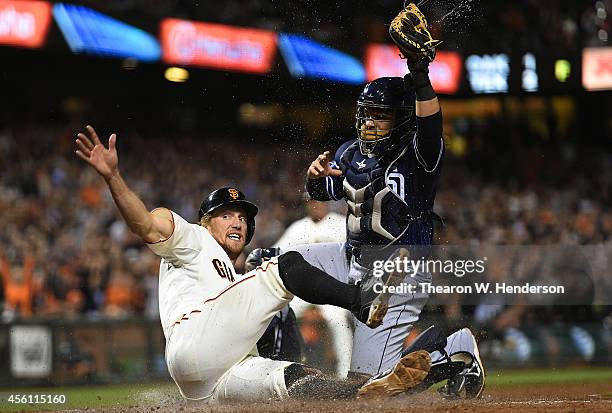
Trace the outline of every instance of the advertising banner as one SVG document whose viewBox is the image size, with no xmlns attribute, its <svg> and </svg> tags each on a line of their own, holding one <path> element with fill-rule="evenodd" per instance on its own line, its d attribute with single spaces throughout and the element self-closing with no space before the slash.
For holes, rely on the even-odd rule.
<svg viewBox="0 0 612 413">
<path fill-rule="evenodd" d="M 587 48 L 583 50 L 582 71 L 582 81 L 583 85 L 586 90 L 603 90 L 612 89 L 612 47 L 604 47 L 600 48 Z"/>
<path fill-rule="evenodd" d="M 367 47 L 365 55 L 365 64 L 368 81 L 381 77 L 390 76 L 403 76 L 409 72 L 406 65 L 406 60 L 401 58 L 399 49 L 395 45 L 381 44 L 372 44 Z M 434 88 L 437 93 L 446 94 L 454 94 L 458 91 L 461 79 L 462 59 L 458 53 L 450 51 L 438 51 L 436 55 L 436 59 L 431 63 L 429 68 L 431 81 Z"/>
<path fill-rule="evenodd" d="M 263 74 L 270 72 L 276 52 L 276 33 L 258 29 L 242 28 L 223 25 L 175 19 L 166 19 L 162 21 L 160 33 L 164 62 L 170 64 L 196 66 Z"/>
<path fill-rule="evenodd" d="M 43 1 L 24 1 L 0 0 L 0 44 L 22 47 L 33 48 L 38 48 L 44 45 L 49 27 L 51 16 L 51 7 L 50 3 Z"/>
</svg>

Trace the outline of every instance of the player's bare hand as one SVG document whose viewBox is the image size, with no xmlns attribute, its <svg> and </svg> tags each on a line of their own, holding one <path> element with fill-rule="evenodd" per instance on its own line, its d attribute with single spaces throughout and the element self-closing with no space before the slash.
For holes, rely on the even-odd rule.
<svg viewBox="0 0 612 413">
<path fill-rule="evenodd" d="M 321 178 L 327 176 L 337 177 L 342 176 L 342 171 L 331 167 L 330 162 L 332 158 L 330 151 L 326 151 L 321 154 L 313 161 L 308 169 L 307 174 L 307 178 L 312 179 L 316 179 Z"/>
<path fill-rule="evenodd" d="M 102 144 L 95 130 L 91 125 L 86 125 L 87 134 L 82 133 L 78 133 L 76 141 L 77 149 L 75 152 L 78 156 L 90 165 L 102 176 L 106 179 L 108 179 L 118 172 L 118 157 L 116 149 L 116 134 L 110 135 L 107 148 Z"/>
</svg>

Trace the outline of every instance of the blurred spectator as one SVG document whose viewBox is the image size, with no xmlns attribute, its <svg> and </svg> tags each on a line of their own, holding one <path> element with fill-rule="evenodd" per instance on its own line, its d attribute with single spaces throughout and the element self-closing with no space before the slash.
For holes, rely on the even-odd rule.
<svg viewBox="0 0 612 413">
<path fill-rule="evenodd" d="M 3 319 L 8 320 L 14 317 L 30 317 L 33 312 L 32 302 L 34 293 L 33 288 L 33 259 L 27 256 L 21 259 L 15 255 L 9 258 L 3 258 L 0 262 L 0 277 L 2 281 L 5 300 Z"/>
<path fill-rule="evenodd" d="M 290 224 L 281 237 L 274 245 L 285 250 L 297 245 L 331 242 L 344 242 L 346 239 L 346 228 L 345 217 L 336 212 L 330 211 L 328 203 L 310 199 L 307 192 L 304 192 L 304 199 L 307 216 Z"/>
<path fill-rule="evenodd" d="M 317 307 L 311 306 L 305 310 L 302 316 L 300 324 L 300 332 L 303 338 L 304 345 L 302 353 L 306 364 L 314 366 L 328 374 L 332 374 L 336 372 L 337 353 L 330 344 L 331 340 L 328 325 Z"/>
<path fill-rule="evenodd" d="M 284 251 L 299 245 L 321 243 L 342 243 L 346 241 L 346 217 L 330 210 L 330 204 L 312 199 L 305 191 L 302 196 L 305 206 L 307 216 L 292 223 L 274 245 Z M 336 360 L 336 374 L 340 377 L 345 377 L 350 367 L 353 333 L 350 313 L 346 310 L 328 305 L 314 307 L 310 304 L 300 299 L 296 296 L 290 304 L 299 320 L 304 321 L 315 308 L 318 315 L 328 328 L 330 342 L 324 343 L 333 347 Z M 312 360 L 310 365 L 317 366 L 319 364 L 311 364 L 316 360 Z M 305 338 L 307 350 L 309 344 Z"/>
</svg>

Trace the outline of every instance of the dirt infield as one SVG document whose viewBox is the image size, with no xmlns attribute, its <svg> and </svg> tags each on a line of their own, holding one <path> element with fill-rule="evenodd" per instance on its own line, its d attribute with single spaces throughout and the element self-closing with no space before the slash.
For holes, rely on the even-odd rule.
<svg viewBox="0 0 612 413">
<path fill-rule="evenodd" d="M 365 412 L 380 413 L 403 412 L 415 413 L 419 412 L 434 413 L 459 412 L 471 413 L 490 412 L 502 413 L 507 412 L 612 412 L 612 383 L 586 383 L 588 384 L 554 385 L 524 385 L 496 387 L 487 388 L 482 399 L 469 401 L 465 400 L 451 401 L 441 399 L 436 393 L 430 392 L 409 397 L 397 397 L 391 400 L 371 401 L 291 401 L 285 402 L 237 404 L 215 407 L 186 403 L 172 395 L 150 394 L 145 397 L 150 402 L 159 397 L 158 402 L 146 407 L 126 407 L 108 410 L 89 410 L 87 411 L 140 412 L 166 411 L 221 413 L 293 413 L 297 412 L 318 413 L 356 413 Z"/>
<path fill-rule="evenodd" d="M 489 373 L 489 382 L 481 400 L 444 400 L 433 390 L 413 396 L 399 396 L 392 399 L 377 400 L 325 401 L 290 401 L 263 403 L 251 403 L 211 406 L 201 403 L 188 403 L 181 397 L 175 384 L 170 382 L 85 386 L 59 387 L 53 388 L 52 392 L 66 395 L 68 401 L 65 406 L 0 404 L 0 412 L 64 411 L 75 412 L 120 412 L 243 413 L 295 413 L 299 412 L 316 413 L 389 413 L 393 412 L 430 413 L 533 412 L 612 412 L 612 369 L 604 367 L 592 368 L 564 369 L 498 371 Z M 35 394 L 49 392 L 49 388 L 8 389 L 10 393 Z"/>
</svg>

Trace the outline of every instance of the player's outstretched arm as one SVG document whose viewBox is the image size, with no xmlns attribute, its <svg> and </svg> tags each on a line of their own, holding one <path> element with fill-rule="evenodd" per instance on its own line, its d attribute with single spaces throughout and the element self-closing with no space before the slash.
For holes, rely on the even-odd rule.
<svg viewBox="0 0 612 413">
<path fill-rule="evenodd" d="M 342 171 L 331 167 L 330 162 L 332 158 L 330 151 L 326 151 L 319 155 L 311 164 L 308 169 L 307 174 L 307 179 L 317 179 L 322 178 L 327 176 L 338 177 L 342 176 Z"/>
<path fill-rule="evenodd" d="M 407 62 L 416 96 L 416 101 L 415 112 L 417 117 L 427 117 L 435 114 L 440 111 L 440 107 L 438 99 L 432 86 L 429 77 L 429 62 L 425 60 L 415 61 L 408 59 Z"/>
<path fill-rule="evenodd" d="M 331 166 L 332 157 L 330 151 L 326 151 L 321 154 L 312 162 L 307 171 L 306 190 L 313 199 L 321 201 L 337 200 L 343 197 L 340 193 L 342 176 L 342 171 Z"/>
<path fill-rule="evenodd" d="M 435 59 L 436 52 L 435 47 L 441 43 L 432 37 L 427 19 L 418 6 L 411 2 L 406 5 L 391 22 L 389 26 L 389 33 L 392 40 L 397 45 L 403 56 L 407 61 L 411 80 L 416 93 L 416 116 L 421 117 L 427 117 L 435 114 L 440 111 L 438 100 L 434 92 L 429 79 L 428 65 Z"/>
<path fill-rule="evenodd" d="M 433 172 L 438 166 L 443 150 L 442 127 L 442 121 L 441 110 L 438 99 L 430 82 L 428 69 L 429 63 L 427 60 L 412 61 L 408 58 L 407 62 L 410 72 L 409 76 L 415 91 L 416 96 L 415 109 L 417 125 L 416 152 L 417 159 L 427 172 Z"/>
<path fill-rule="evenodd" d="M 417 127 L 417 133 L 415 145 L 416 155 L 418 161 L 427 172 L 432 172 L 438 168 L 443 150 L 442 127 L 442 120 L 441 111 L 438 99 L 431 84 L 428 74 L 428 68 L 429 62 L 422 60 L 417 62 L 407 61 L 410 72 L 408 81 L 412 82 L 416 96 L 415 108 Z"/>
<path fill-rule="evenodd" d="M 143 203 L 134 192 L 130 190 L 120 174 L 118 166 L 118 157 L 116 147 L 117 134 L 113 134 L 109 137 L 107 149 L 101 142 L 94 128 L 88 124 L 86 133 L 78 133 L 76 141 L 77 149 L 76 154 L 91 166 L 105 179 L 115 203 L 131 231 L 140 237 L 146 242 L 152 243 L 167 239 L 171 236 L 174 228 L 171 213 L 167 210 L 157 210 L 153 213 L 149 212 Z"/>
</svg>

